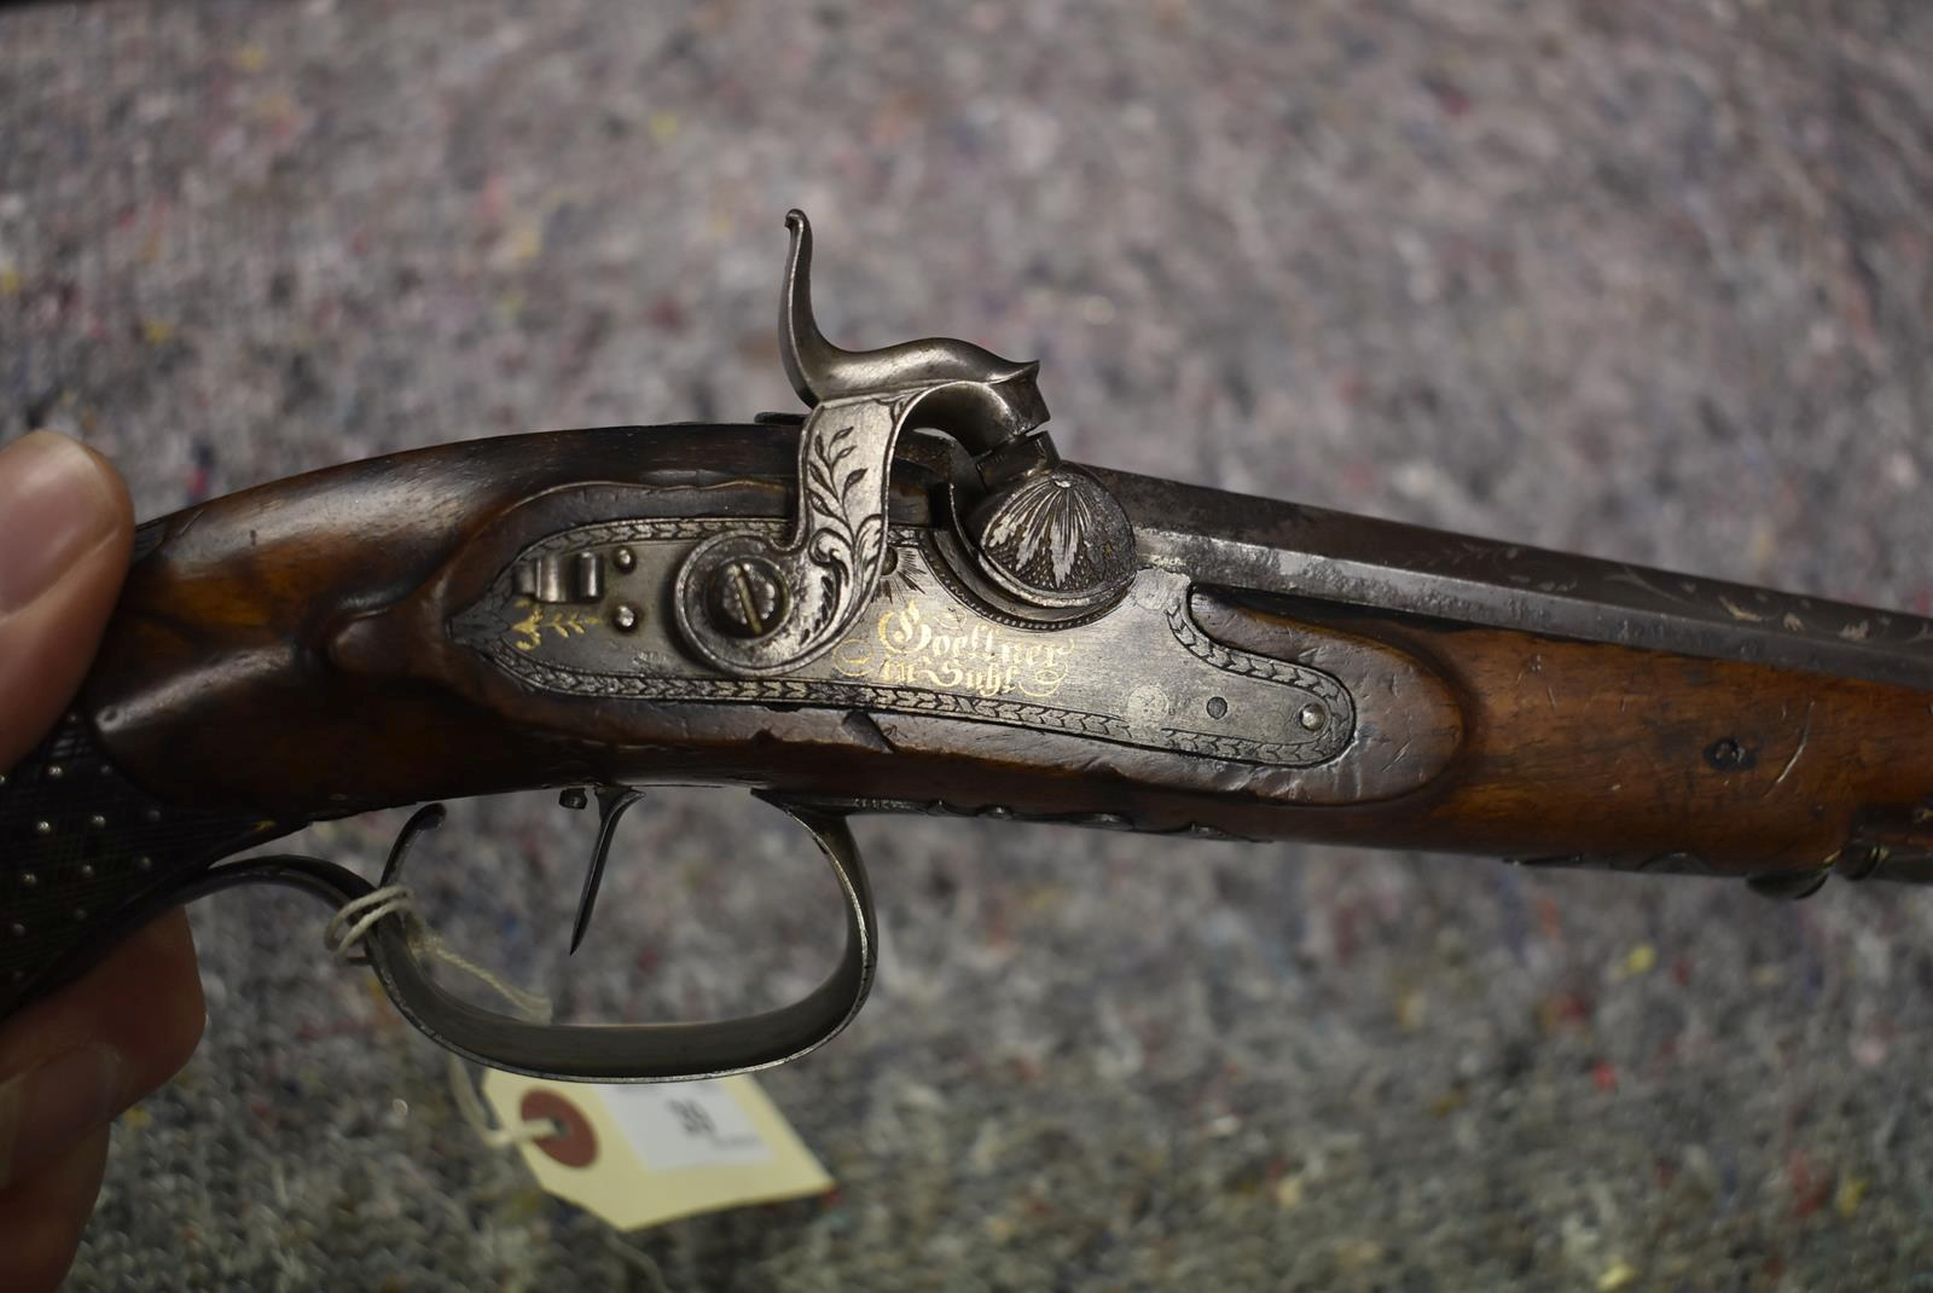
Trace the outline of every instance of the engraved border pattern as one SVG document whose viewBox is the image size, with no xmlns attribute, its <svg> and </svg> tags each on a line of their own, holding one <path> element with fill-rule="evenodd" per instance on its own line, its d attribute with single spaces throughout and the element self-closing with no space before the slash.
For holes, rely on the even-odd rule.
<svg viewBox="0 0 1933 1293">
<path fill-rule="evenodd" d="M 1324 734 L 1341 733 L 1340 746 L 1353 733 L 1356 720 L 1353 698 L 1341 682 L 1328 674 L 1315 669 L 1234 649 L 1213 640 L 1198 627 L 1179 600 L 1167 606 L 1166 615 L 1171 632 L 1186 651 L 1214 668 L 1301 689 L 1317 697 L 1329 707 L 1329 721 Z M 1231 739 L 1198 733 L 1203 741 L 1211 743 Z"/>
<path fill-rule="evenodd" d="M 1302 740 L 1270 742 L 1163 726 L 1138 727 L 1118 717 L 1053 706 L 915 688 L 807 679 L 686 678 L 593 672 L 545 662 L 509 649 L 495 636 L 496 618 L 478 614 L 483 602 L 459 613 L 453 624 L 456 638 L 528 685 L 546 691 L 615 699 L 693 703 L 789 704 L 831 708 L 865 708 L 977 720 L 1027 728 L 1041 728 L 1145 749 L 1281 767 L 1309 767 L 1331 760 L 1347 746 L 1355 726 L 1354 705 L 1344 685 L 1324 672 L 1227 648 L 1201 632 L 1179 600 L 1166 608 L 1167 624 L 1182 648 L 1214 669 L 1267 680 L 1321 700 L 1330 707 L 1331 722 Z M 742 530 L 757 526 L 781 533 L 785 524 L 779 520 L 725 522 L 715 518 L 654 518 L 594 523 L 570 528 L 526 546 L 518 560 L 584 545 L 709 538 L 726 526 Z M 917 545 L 918 527 L 892 527 L 891 542 Z M 501 593 L 499 580 L 485 599 Z"/>
<path fill-rule="evenodd" d="M 1174 753 L 1202 754 L 1226 760 L 1292 767 L 1311 766 L 1331 759 L 1347 741 L 1347 727 L 1338 723 L 1302 742 L 1262 742 L 1164 727 L 1138 731 L 1122 719 L 1077 710 L 921 689 L 797 679 L 708 679 L 596 673 L 540 662 L 492 643 L 487 656 L 512 675 L 543 690 L 607 698 L 674 702 L 792 704 L 831 708 L 864 708 L 966 718 L 1028 728 L 1049 727 L 1064 733 Z"/>
</svg>

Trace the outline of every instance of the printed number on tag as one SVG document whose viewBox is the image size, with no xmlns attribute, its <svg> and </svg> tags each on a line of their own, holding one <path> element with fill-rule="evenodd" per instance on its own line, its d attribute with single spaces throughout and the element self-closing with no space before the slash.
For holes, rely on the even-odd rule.
<svg viewBox="0 0 1933 1293">
<path fill-rule="evenodd" d="M 663 1170 L 713 1164 L 750 1165 L 769 1161 L 773 1156 L 745 1111 L 718 1080 L 703 1080 L 665 1085 L 626 1085 L 601 1088 L 605 1103 L 618 1126 L 648 1169 Z"/>
</svg>

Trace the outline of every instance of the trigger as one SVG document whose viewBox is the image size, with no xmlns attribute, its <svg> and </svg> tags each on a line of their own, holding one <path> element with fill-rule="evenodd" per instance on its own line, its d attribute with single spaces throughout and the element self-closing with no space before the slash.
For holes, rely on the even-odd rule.
<svg viewBox="0 0 1933 1293">
<path fill-rule="evenodd" d="M 634 788 L 621 786 L 603 786 L 595 791 L 600 819 L 598 833 L 576 912 L 569 949 L 573 955 L 581 943 L 588 927 L 610 847 L 619 822 L 626 811 L 643 797 L 643 792 Z"/>
</svg>

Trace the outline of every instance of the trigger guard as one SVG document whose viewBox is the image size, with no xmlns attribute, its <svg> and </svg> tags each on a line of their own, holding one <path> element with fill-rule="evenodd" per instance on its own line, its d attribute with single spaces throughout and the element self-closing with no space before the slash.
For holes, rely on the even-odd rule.
<svg viewBox="0 0 1933 1293">
<path fill-rule="evenodd" d="M 487 1067 L 547 1079 L 609 1083 L 681 1081 L 757 1071 L 802 1056 L 829 1041 L 849 1024 L 868 995 L 877 965 L 878 935 L 869 881 L 844 816 L 768 799 L 807 829 L 833 869 L 845 900 L 846 940 L 840 963 L 814 991 L 789 1006 L 733 1020 L 633 1025 L 538 1024 L 476 1007 L 448 993 L 431 979 L 411 948 L 410 922 L 396 917 L 378 921 L 365 938 L 370 964 L 396 1008 L 416 1029 L 455 1054 Z"/>
</svg>

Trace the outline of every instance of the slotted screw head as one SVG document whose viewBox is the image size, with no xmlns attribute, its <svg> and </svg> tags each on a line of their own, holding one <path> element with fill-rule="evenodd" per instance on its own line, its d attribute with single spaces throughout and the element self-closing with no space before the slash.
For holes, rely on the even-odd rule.
<svg viewBox="0 0 1933 1293">
<path fill-rule="evenodd" d="M 752 639 L 771 633 L 782 622 L 789 607 L 789 597 L 783 576 L 773 564 L 758 557 L 738 557 L 724 562 L 712 574 L 706 588 L 706 607 L 714 627 L 720 632 L 735 638 Z"/>
</svg>

